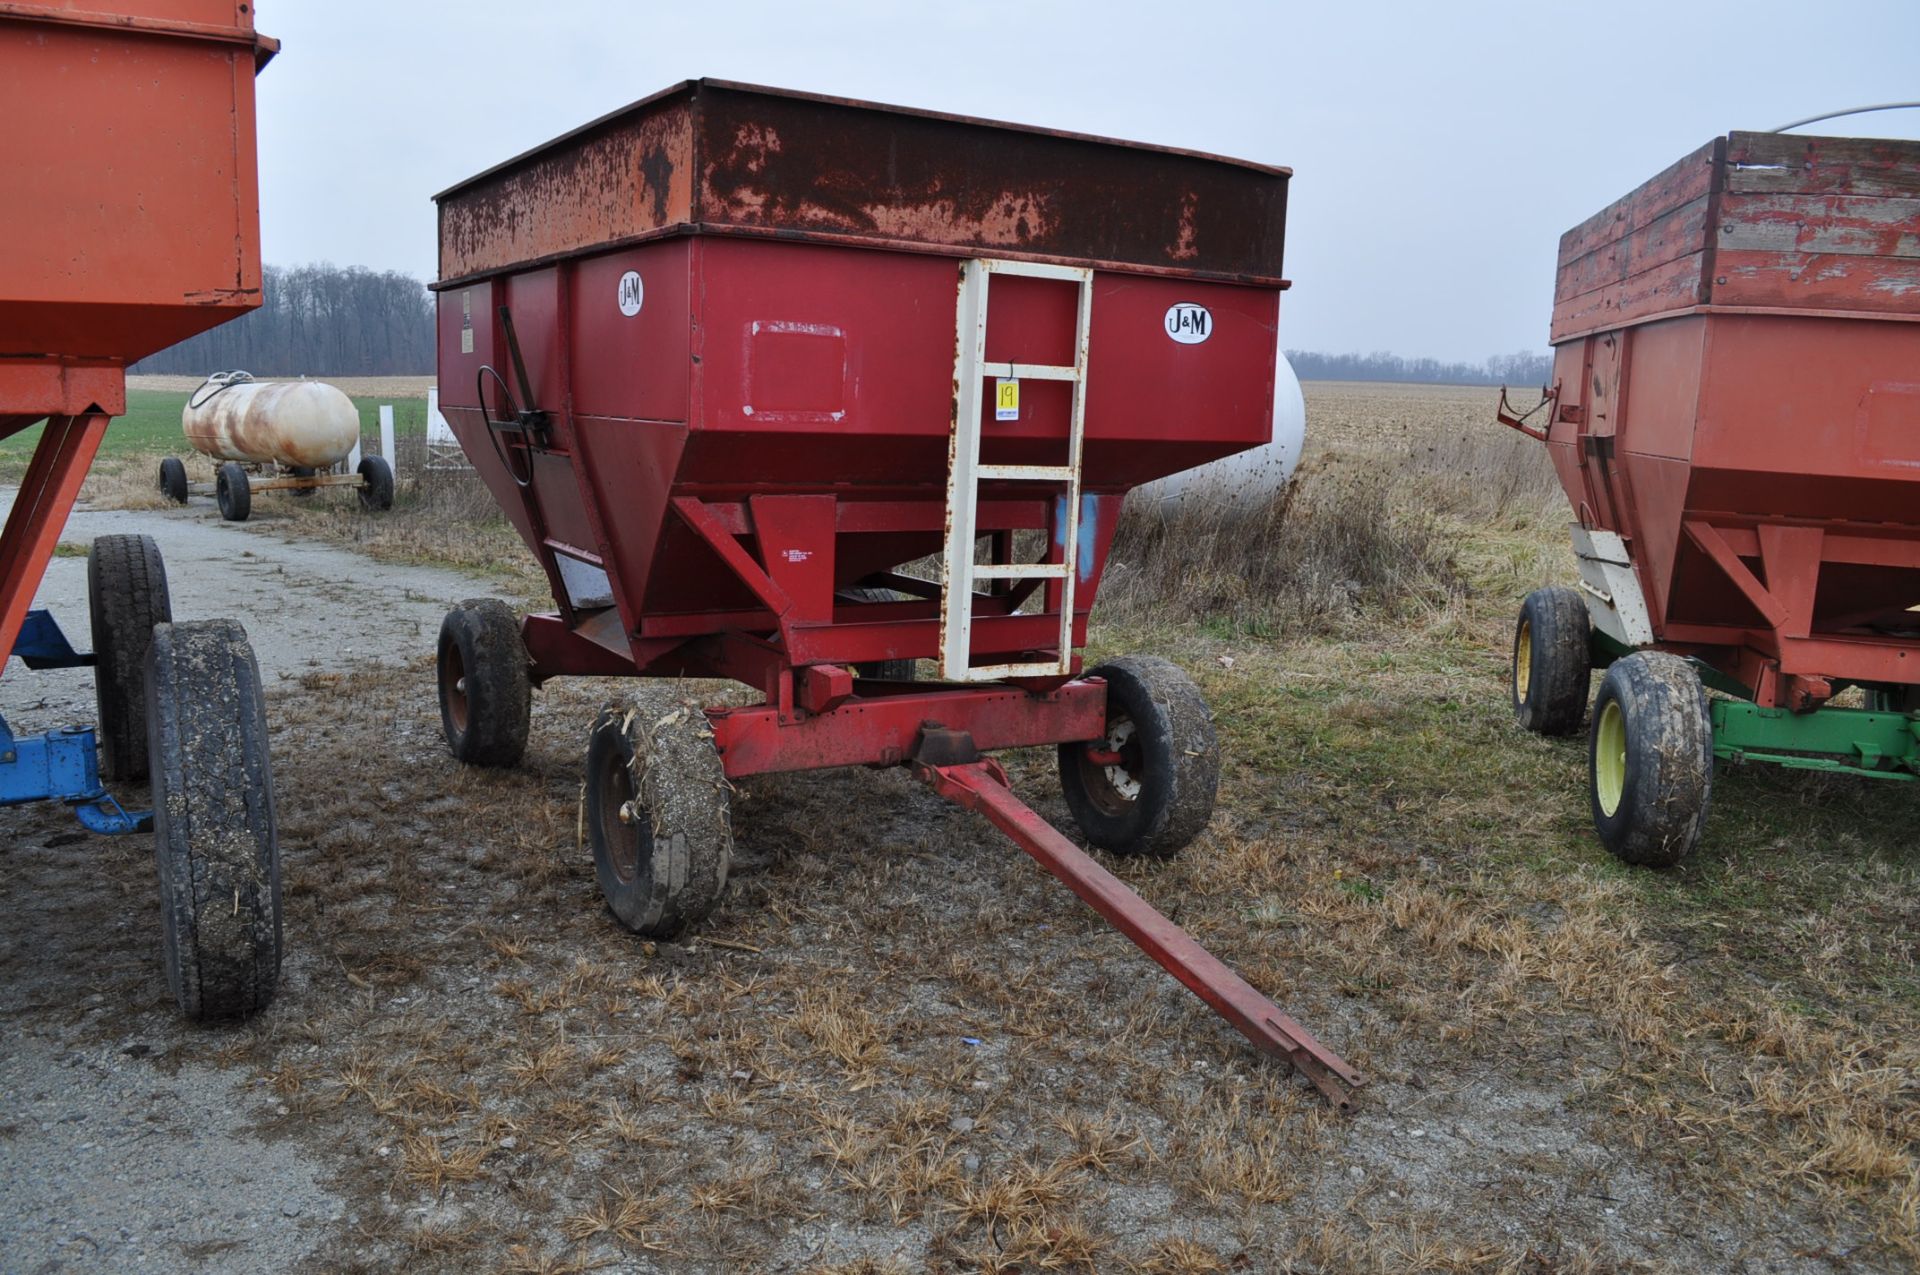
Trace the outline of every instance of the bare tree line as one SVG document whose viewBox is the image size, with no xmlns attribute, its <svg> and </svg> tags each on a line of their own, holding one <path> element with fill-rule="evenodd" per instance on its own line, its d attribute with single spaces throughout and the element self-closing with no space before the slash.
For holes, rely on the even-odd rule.
<svg viewBox="0 0 1920 1275">
<path fill-rule="evenodd" d="M 264 303 L 258 310 L 150 356 L 128 370 L 136 372 L 200 375 L 238 367 L 262 375 L 404 375 L 432 373 L 435 361 L 434 305 L 421 281 L 400 272 L 317 264 L 292 267 L 265 266 L 263 273 Z"/>
<path fill-rule="evenodd" d="M 1444 362 L 1429 358 L 1410 359 L 1387 352 L 1335 354 L 1289 350 L 1286 355 L 1297 376 L 1304 380 L 1338 380 L 1534 386 L 1546 385 L 1551 378 L 1552 354 L 1526 351 L 1490 357 L 1484 363 Z"/>
</svg>

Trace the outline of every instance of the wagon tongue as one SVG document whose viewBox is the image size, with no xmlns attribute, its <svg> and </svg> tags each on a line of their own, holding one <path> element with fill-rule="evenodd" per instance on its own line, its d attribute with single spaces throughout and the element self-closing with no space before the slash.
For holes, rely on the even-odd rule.
<svg viewBox="0 0 1920 1275">
<path fill-rule="evenodd" d="M 983 815 L 1261 1050 L 1293 1064 L 1337 1110 L 1349 1111 L 1353 1103 L 1349 1089 L 1365 1084 L 1364 1077 L 1279 1008 L 1018 799 L 1009 788 L 1005 771 L 991 758 L 945 764 L 917 761 L 914 771 L 942 797 Z"/>
</svg>

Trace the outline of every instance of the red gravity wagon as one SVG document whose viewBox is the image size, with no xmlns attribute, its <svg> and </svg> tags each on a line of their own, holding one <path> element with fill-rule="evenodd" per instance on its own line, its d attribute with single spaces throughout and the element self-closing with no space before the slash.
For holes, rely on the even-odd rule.
<svg viewBox="0 0 1920 1275">
<path fill-rule="evenodd" d="M 1552 330 L 1556 356 L 1543 427 L 1502 412 L 1502 420 L 1544 440 L 1574 511 L 1580 586 L 1537 590 L 1527 598 L 1515 630 L 1512 699 L 1522 725 L 1545 734 L 1573 733 L 1586 718 L 1591 669 L 1606 667 L 1590 726 L 1591 809 L 1601 841 L 1628 863 L 1670 866 L 1695 847 L 1706 819 L 1713 761 L 1764 762 L 1911 782 L 1920 770 L 1920 142 L 1737 132 L 1709 143 L 1562 237 Z M 1858 706 L 1835 705 L 1849 688 L 1859 688 Z"/>
<path fill-rule="evenodd" d="M 1292 1062 L 1338 1105 L 1359 1075 L 1012 795 L 992 750 L 1054 744 L 1066 801 L 1087 840 L 1116 854 L 1172 856 L 1208 824 L 1220 762 L 1211 715 L 1192 683 L 1166 660 L 1130 657 L 1086 671 L 1077 655 L 1128 489 L 1270 439 L 1288 171 L 1212 156 L 703 79 L 681 84 L 489 170 L 438 195 L 440 406 L 471 460 L 548 575 L 557 610 L 520 618 L 496 601 L 469 602 L 448 615 L 438 645 L 443 728 L 455 757 L 472 765 L 514 765 L 525 748 L 531 687 L 560 676 L 710 677 L 742 681 L 765 697 L 755 707 L 603 712 L 587 736 L 585 818 L 600 884 L 618 920 L 639 933 L 668 936 L 705 917 L 719 902 L 728 874 L 730 783 L 753 774 L 853 765 L 908 765 L 944 796 L 985 815 L 1264 1050 Z M 937 663 L 937 681 L 914 680 L 920 660 Z"/>
</svg>

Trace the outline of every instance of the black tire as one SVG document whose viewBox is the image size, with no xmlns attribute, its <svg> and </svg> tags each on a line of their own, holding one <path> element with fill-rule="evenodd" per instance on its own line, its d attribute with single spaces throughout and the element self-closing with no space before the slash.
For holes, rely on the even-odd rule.
<svg viewBox="0 0 1920 1275">
<path fill-rule="evenodd" d="M 857 662 L 852 666 L 857 677 L 876 680 L 900 682 L 917 680 L 917 661 L 910 658 Z M 848 590 L 847 594 L 866 602 L 885 602 L 909 600 L 907 596 L 890 589 L 861 587 Z"/>
<path fill-rule="evenodd" d="M 1633 865 L 1663 867 L 1677 864 L 1698 844 L 1709 811 L 1713 754 L 1711 718 L 1704 689 L 1696 670 L 1680 657 L 1658 652 L 1637 652 L 1615 661 L 1608 669 L 1595 702 L 1589 752 L 1590 804 L 1597 835 L 1611 853 Z"/>
<path fill-rule="evenodd" d="M 167 980 L 183 1013 L 195 1020 L 229 1019 L 256 1012 L 268 1005 L 276 991 L 282 955 L 281 873 L 264 701 L 258 667 L 243 629 L 229 620 L 159 625 L 154 631 L 147 669 L 147 717 L 153 766 L 154 828 Z"/>
<path fill-rule="evenodd" d="M 386 460 L 378 456 L 367 456 L 360 461 L 357 471 L 363 482 L 357 491 L 362 507 L 370 511 L 387 511 L 392 508 L 394 499 L 394 475 Z"/>
<path fill-rule="evenodd" d="M 443 731 L 454 758 L 468 765 L 503 768 L 517 765 L 525 751 L 529 732 L 531 696 L 530 661 L 522 638 L 519 619 L 505 603 L 495 599 L 469 599 L 448 613 L 443 621 L 438 642 L 438 685 Z"/>
<path fill-rule="evenodd" d="M 98 736 L 103 774 L 114 781 L 137 781 L 147 778 L 149 766 L 144 672 L 154 626 L 171 621 L 170 595 L 162 557 L 153 538 L 143 535 L 111 535 L 95 538 L 88 554 L 88 593 L 95 666 Z"/>
<path fill-rule="evenodd" d="M 162 459 L 159 466 L 158 487 L 172 502 L 183 505 L 188 502 L 189 492 L 188 478 L 183 462 L 178 458 L 169 456 Z"/>
<path fill-rule="evenodd" d="M 1869 689 L 1867 696 L 1867 707 L 1873 711 L 1915 714 L 1920 713 L 1920 686 L 1906 685 L 1891 685 Z"/>
<path fill-rule="evenodd" d="M 1058 746 L 1059 773 L 1067 806 L 1089 843 L 1119 855 L 1174 856 L 1209 823 L 1216 796 L 1220 757 L 1212 716 L 1197 688 L 1182 670 L 1167 660 L 1151 657 L 1127 657 L 1102 665 L 1089 674 L 1106 679 L 1108 734 L 1101 740 Z M 1089 758 L 1090 747 L 1119 753 L 1120 764 L 1102 764 Z"/>
<path fill-rule="evenodd" d="M 226 462 L 219 467 L 216 478 L 216 499 L 222 518 L 228 521 L 241 522 L 248 520 L 251 509 L 250 484 L 245 470 L 238 462 Z"/>
<path fill-rule="evenodd" d="M 298 478 L 311 478 L 318 472 L 312 467 L 296 466 L 289 469 L 290 476 Z M 296 498 L 304 499 L 314 496 L 319 489 L 315 487 L 300 487 L 291 489 L 291 494 Z"/>
<path fill-rule="evenodd" d="M 1557 586 L 1533 590 L 1525 599 L 1515 626 L 1511 663 L 1510 698 L 1517 721 L 1526 730 L 1556 737 L 1577 732 L 1585 717 L 1591 685 L 1591 625 L 1584 599 L 1577 589 Z"/>
<path fill-rule="evenodd" d="M 597 716 L 588 741 L 584 813 L 597 879 L 610 909 L 626 928 L 650 937 L 667 938 L 706 918 L 721 901 L 731 861 L 730 789 L 706 716 L 696 706 L 686 705 L 662 715 L 653 710 L 607 708 Z"/>
</svg>

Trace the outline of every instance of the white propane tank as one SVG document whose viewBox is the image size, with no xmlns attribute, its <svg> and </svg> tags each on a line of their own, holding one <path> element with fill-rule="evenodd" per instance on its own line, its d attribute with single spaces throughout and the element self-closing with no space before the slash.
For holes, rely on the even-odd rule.
<svg viewBox="0 0 1920 1275">
<path fill-rule="evenodd" d="M 190 446 L 215 459 L 317 469 L 330 468 L 345 458 L 360 439 L 360 417 L 350 398 L 337 388 L 319 381 L 268 382 L 254 380 L 245 373 L 223 373 L 209 378 L 189 399 L 182 416 L 182 430 Z"/>
<path fill-rule="evenodd" d="M 1168 512 L 1187 506 L 1252 506 L 1269 499 L 1285 485 L 1302 455 L 1306 425 L 1306 409 L 1300 382 L 1282 351 L 1276 353 L 1272 440 L 1266 444 L 1144 484 L 1132 492 L 1128 502 L 1139 507 L 1160 508 Z"/>
</svg>

